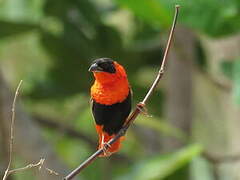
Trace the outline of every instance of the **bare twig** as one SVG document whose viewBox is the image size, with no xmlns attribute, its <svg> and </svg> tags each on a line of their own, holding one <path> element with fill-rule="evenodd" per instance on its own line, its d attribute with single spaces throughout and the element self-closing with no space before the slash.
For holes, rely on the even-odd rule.
<svg viewBox="0 0 240 180">
<path fill-rule="evenodd" d="M 143 101 L 139 103 L 131 114 L 127 119 L 126 123 L 121 130 L 117 133 L 115 137 L 110 140 L 105 147 L 98 150 L 93 154 L 78 167 L 74 170 L 68 175 L 63 179 L 66 180 L 70 180 L 72 179 L 78 174 L 86 167 L 92 162 L 101 154 L 104 152 L 104 149 L 108 149 L 109 147 L 108 145 L 112 145 L 115 142 L 122 136 L 124 135 L 129 127 L 139 114 L 144 111 L 144 108 L 146 103 L 151 95 L 158 84 L 162 76 L 163 76 L 166 63 L 169 50 L 172 40 L 172 39 L 176 24 L 179 10 L 180 6 L 176 4 L 175 9 L 175 14 L 171 30 L 169 36 L 169 37 L 165 51 L 161 66 L 156 78 L 148 92 Z"/>
<path fill-rule="evenodd" d="M 4 175 L 3 180 L 6 180 L 7 176 L 8 178 L 10 168 L 12 163 L 12 153 L 13 149 L 14 137 L 14 131 L 15 115 L 15 110 L 16 102 L 22 82 L 22 79 L 19 83 L 15 92 L 15 94 L 12 106 L 12 113 L 11 122 L 10 137 L 9 152 L 9 160 L 7 168 Z"/>
<path fill-rule="evenodd" d="M 44 167 L 44 165 L 45 159 L 42 158 L 38 161 L 40 162 L 34 163 L 29 164 L 24 167 L 13 169 L 8 171 L 8 175 L 15 173 L 24 171 L 30 169 L 34 168 L 38 168 L 39 172 L 41 169 L 45 169 L 48 173 L 52 175 L 59 176 L 59 173 L 56 172 L 51 169 L 50 169 L 46 167 Z"/>
<path fill-rule="evenodd" d="M 16 89 L 14 98 L 11 111 L 12 111 L 11 121 L 10 134 L 9 152 L 9 160 L 7 168 L 5 171 L 4 175 L 2 180 L 6 180 L 10 174 L 11 174 L 27 170 L 29 169 L 38 167 L 40 171 L 43 166 L 43 162 L 44 164 L 45 159 L 40 159 L 40 161 L 36 163 L 32 163 L 27 165 L 27 166 L 10 170 L 12 163 L 13 146 L 14 142 L 14 133 L 15 115 L 15 110 L 17 98 L 18 97 L 20 88 L 23 81 L 21 80 L 18 85 Z M 46 167 L 43 168 L 51 174 L 58 176 L 59 174 L 56 172 Z"/>
<path fill-rule="evenodd" d="M 58 174 L 55 170 L 54 172 L 53 170 L 46 167 L 44 168 L 50 173 L 48 174 L 52 174 L 56 176 L 59 176 L 59 172 Z"/>
<path fill-rule="evenodd" d="M 9 174 L 16 173 L 17 172 L 24 171 L 29 169 L 38 167 L 39 169 L 39 171 L 42 167 L 45 160 L 46 159 L 40 159 L 40 161 L 36 163 L 32 164 L 34 163 L 30 164 L 27 165 L 27 166 L 11 170 L 9 170 Z"/>
</svg>

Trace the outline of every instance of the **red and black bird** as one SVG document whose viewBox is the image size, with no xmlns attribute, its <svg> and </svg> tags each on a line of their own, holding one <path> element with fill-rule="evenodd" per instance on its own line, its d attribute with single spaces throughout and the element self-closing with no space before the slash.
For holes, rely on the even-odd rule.
<svg viewBox="0 0 240 180">
<path fill-rule="evenodd" d="M 96 129 L 99 136 L 99 144 L 98 148 L 103 148 L 107 142 L 115 136 L 119 131 L 122 127 L 126 120 L 131 110 L 131 91 L 125 70 L 121 65 L 109 58 L 99 58 L 94 61 L 88 70 L 94 73 L 95 81 L 91 88 L 92 110 L 93 115 L 96 123 Z M 118 151 L 120 147 L 120 144 L 124 137 L 122 137 L 119 139 L 108 148 L 107 152 L 105 152 L 101 155 L 102 157 L 111 155 L 113 153 Z"/>
</svg>

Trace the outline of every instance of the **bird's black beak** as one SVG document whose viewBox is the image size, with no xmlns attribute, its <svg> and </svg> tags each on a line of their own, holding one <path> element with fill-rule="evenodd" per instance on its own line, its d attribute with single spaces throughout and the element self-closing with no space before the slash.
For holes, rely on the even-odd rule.
<svg viewBox="0 0 240 180">
<path fill-rule="evenodd" d="M 92 64 L 88 70 L 88 71 L 93 72 L 101 72 L 104 70 L 95 63 L 93 64 Z"/>
</svg>

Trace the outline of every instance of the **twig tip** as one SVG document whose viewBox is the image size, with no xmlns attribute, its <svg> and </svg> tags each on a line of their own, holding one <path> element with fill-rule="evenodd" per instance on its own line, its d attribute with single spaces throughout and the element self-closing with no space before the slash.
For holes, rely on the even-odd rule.
<svg viewBox="0 0 240 180">
<path fill-rule="evenodd" d="M 181 6 L 178 4 L 176 4 L 175 7 L 177 9 L 179 9 Z"/>
<path fill-rule="evenodd" d="M 24 80 L 20 80 L 18 86 L 22 86 L 21 85 L 23 81 Z"/>
</svg>

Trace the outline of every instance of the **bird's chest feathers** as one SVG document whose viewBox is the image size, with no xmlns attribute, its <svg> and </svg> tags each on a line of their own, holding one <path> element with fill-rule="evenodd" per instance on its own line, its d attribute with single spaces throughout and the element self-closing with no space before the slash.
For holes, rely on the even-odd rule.
<svg viewBox="0 0 240 180">
<path fill-rule="evenodd" d="M 102 84 L 97 81 L 95 81 L 95 82 L 91 89 L 91 95 L 93 99 L 97 102 L 101 104 L 107 105 L 111 105 L 117 103 L 119 103 L 125 100 L 128 95 L 129 91 L 128 81 L 124 79 L 123 80 L 111 83 L 112 84 Z"/>
</svg>

